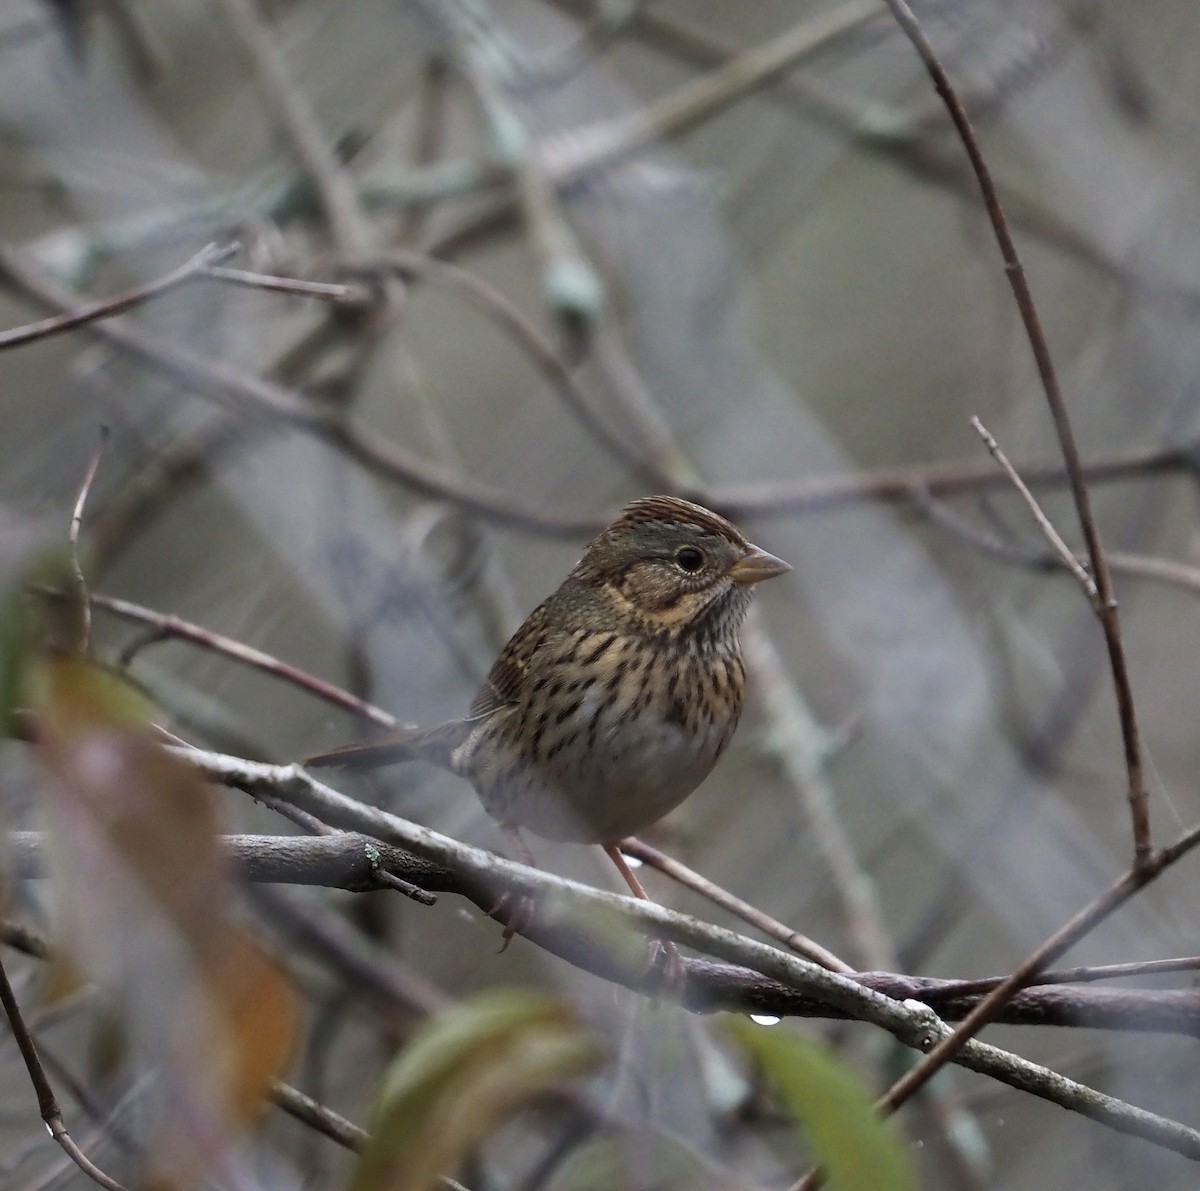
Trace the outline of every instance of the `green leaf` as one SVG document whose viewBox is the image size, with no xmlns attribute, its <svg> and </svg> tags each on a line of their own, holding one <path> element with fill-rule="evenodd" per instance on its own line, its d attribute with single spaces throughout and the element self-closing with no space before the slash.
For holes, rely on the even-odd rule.
<svg viewBox="0 0 1200 1191">
<path fill-rule="evenodd" d="M 917 1184 L 915 1168 L 904 1140 L 889 1121 L 882 1120 L 863 1085 L 847 1064 L 830 1055 L 827 1050 L 801 1034 L 760 1027 L 741 1019 L 731 1022 L 731 1032 L 761 1066 L 776 1087 L 807 1138 L 826 1174 L 829 1191 L 915 1191 Z"/>
<path fill-rule="evenodd" d="M 514 991 L 492 991 L 464 1001 L 428 1024 L 395 1059 L 383 1079 L 377 1101 L 372 1134 L 352 1184 L 352 1191 L 421 1191 L 435 1186 L 439 1176 L 454 1171 L 464 1157 L 501 1123 L 555 1084 L 592 1069 L 602 1055 L 596 1039 L 581 1027 L 567 1008 L 549 997 Z"/>
<path fill-rule="evenodd" d="M 32 636 L 31 619 L 28 607 L 28 598 L 22 591 L 16 590 L 7 594 L 0 605 L 0 736 L 11 737 L 17 729 L 16 714 L 25 691 L 29 642 Z"/>
<path fill-rule="evenodd" d="M 5 527 L 0 527 L 0 737 L 14 736 L 18 727 L 16 713 L 30 697 L 30 678 L 36 651 L 49 628 L 55 626 L 44 605 L 35 605 L 28 589 L 30 585 L 63 586 L 70 581 L 69 558 L 64 550 L 41 546 L 37 539 L 12 541 Z"/>
<path fill-rule="evenodd" d="M 580 1144 L 564 1157 L 546 1184 L 546 1191 L 614 1191 L 621 1188 L 635 1187 L 648 1191 L 742 1191 L 751 1186 L 750 1182 L 730 1182 L 724 1169 L 707 1163 L 688 1143 L 663 1132 L 651 1136 L 634 1128 L 625 1133 L 613 1132 L 595 1137 Z"/>
</svg>

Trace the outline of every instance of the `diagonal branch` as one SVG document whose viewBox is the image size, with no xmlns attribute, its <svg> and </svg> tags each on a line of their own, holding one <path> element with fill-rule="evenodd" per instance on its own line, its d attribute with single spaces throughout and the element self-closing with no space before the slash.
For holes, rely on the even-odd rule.
<svg viewBox="0 0 1200 1191">
<path fill-rule="evenodd" d="M 52 335 L 76 329 L 134 308 L 190 282 L 208 275 L 209 268 L 237 252 L 237 245 L 220 247 L 210 243 L 183 264 L 157 280 L 115 296 L 87 304 L 79 303 L 70 311 L 0 333 L 0 350 L 23 346 Z"/>
<path fill-rule="evenodd" d="M 83 1173 L 108 1191 L 126 1191 L 123 1185 L 98 1168 L 77 1145 L 67 1131 L 59 1105 L 44 1070 L 33 1039 L 23 1018 L 3 962 L 0 959 L 0 1000 L 37 1097 L 40 1115 L 52 1137 Z"/>
</svg>

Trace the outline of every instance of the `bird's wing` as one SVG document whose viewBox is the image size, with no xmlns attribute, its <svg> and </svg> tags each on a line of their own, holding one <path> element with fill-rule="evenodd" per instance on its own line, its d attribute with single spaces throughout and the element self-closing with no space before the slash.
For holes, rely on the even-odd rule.
<svg viewBox="0 0 1200 1191">
<path fill-rule="evenodd" d="M 469 718 L 477 719 L 512 706 L 519 702 L 531 660 L 550 632 L 545 603 L 535 609 L 508 642 L 494 663 L 470 708 Z"/>
</svg>

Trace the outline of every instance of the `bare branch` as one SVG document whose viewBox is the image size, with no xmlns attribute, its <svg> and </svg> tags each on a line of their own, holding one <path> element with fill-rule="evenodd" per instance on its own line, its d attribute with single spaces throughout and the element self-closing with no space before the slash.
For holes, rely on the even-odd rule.
<svg viewBox="0 0 1200 1191">
<path fill-rule="evenodd" d="M 80 302 L 69 312 L 0 333 L 0 350 L 21 346 L 52 335 L 76 329 L 134 308 L 198 278 L 203 277 L 210 266 L 233 255 L 239 249 L 236 244 L 222 247 L 210 243 L 182 265 L 158 280 L 116 296 L 88 304 Z"/>
<path fill-rule="evenodd" d="M 924 64 L 962 142 L 977 181 L 1032 352 L 1057 433 L 1097 591 L 1096 609 L 1105 637 L 1117 703 L 1126 764 L 1135 866 L 1150 863 L 1152 847 L 1147 793 L 1144 780 L 1139 729 L 1115 595 L 1108 566 L 1058 377 L 1033 296 L 988 166 L 962 102 L 907 0 L 884 0 Z"/>
<path fill-rule="evenodd" d="M 1131 869 L 1110 887 L 1082 909 L 1024 960 L 980 1001 L 962 1021 L 886 1092 L 880 1104 L 893 1110 L 908 1099 L 955 1055 L 956 1051 L 984 1027 L 1015 992 L 1029 984 L 1040 970 L 1085 936 L 1183 854 L 1200 844 L 1200 828 L 1194 828 L 1171 845 L 1153 853 L 1145 864 Z"/>
<path fill-rule="evenodd" d="M 79 541 L 84 511 L 89 493 L 94 482 L 109 435 L 107 426 L 101 426 L 97 443 L 82 480 L 69 524 L 68 539 L 73 577 L 75 582 L 74 601 L 79 611 L 80 640 L 75 644 L 81 653 L 89 653 L 91 646 L 91 604 L 88 589 L 79 554 Z"/>
<path fill-rule="evenodd" d="M 805 58 L 879 16 L 882 10 L 876 0 L 848 0 L 838 8 L 801 22 L 765 44 L 740 53 L 701 78 L 691 81 L 647 107 L 604 124 L 579 129 L 559 152 L 546 158 L 547 170 L 558 185 L 565 185 L 603 166 L 610 166 L 650 145 L 681 134 L 766 85 Z"/>
<path fill-rule="evenodd" d="M 40 1114 L 51 1136 L 84 1174 L 108 1191 L 126 1191 L 123 1185 L 98 1168 L 72 1139 L 65 1125 L 57 1100 L 46 1076 L 33 1039 L 24 1021 L 3 962 L 0 959 L 0 1000 L 37 1097 Z"/>
<path fill-rule="evenodd" d="M 1063 565 L 1077 580 L 1095 611 L 1099 611 L 1099 598 L 1096 584 L 1061 537 L 999 445 L 996 439 L 977 417 L 972 417 L 971 425 L 981 437 L 990 453 L 1008 477 L 1029 509 L 1038 527 Z"/>
<path fill-rule="evenodd" d="M 357 195 L 350 180 L 319 127 L 308 99 L 292 81 L 281 53 L 270 31 L 263 23 L 256 8 L 246 0 L 220 0 L 225 18 L 253 66 L 257 80 L 278 121 L 290 140 L 299 161 L 308 174 L 318 194 L 339 253 L 353 261 L 364 259 L 371 250 L 373 238 L 370 226 L 363 216 Z"/>
<path fill-rule="evenodd" d="M 367 302 L 370 298 L 370 292 L 365 286 L 325 282 L 267 274 L 241 269 L 222 266 L 209 266 L 203 270 L 205 277 L 239 286 L 303 297 L 360 304 Z"/>
<path fill-rule="evenodd" d="M 636 838 L 628 838 L 619 845 L 622 852 L 645 863 L 691 889 L 775 939 L 793 951 L 832 971 L 851 973 L 853 968 L 824 947 L 770 916 L 678 861 Z"/>
<path fill-rule="evenodd" d="M 396 250 L 386 260 L 403 278 L 417 277 L 455 293 L 485 313 L 510 334 L 523 349 L 581 425 L 620 463 L 634 466 L 645 476 L 661 485 L 668 482 L 661 469 L 645 456 L 645 452 L 617 437 L 596 415 L 572 374 L 555 349 L 525 315 L 505 296 L 474 274 L 431 256 L 409 250 Z"/>
<path fill-rule="evenodd" d="M 929 1007 L 885 997 L 855 981 L 773 947 L 654 904 L 601 891 L 511 862 L 354 800 L 318 782 L 297 766 L 269 766 L 196 750 L 181 751 L 210 778 L 245 789 L 271 792 L 343 829 L 359 831 L 442 864 L 477 905 L 503 888 L 534 896 L 554 890 L 554 897 L 523 933 L 572 962 L 633 988 L 648 988 L 644 962 L 604 953 L 591 929 L 580 929 L 566 907 L 589 907 L 584 922 L 598 914 L 615 913 L 642 932 L 698 948 L 726 962 L 739 965 L 856 1018 L 885 1028 L 907 1045 L 926 1051 L 954 1033 Z M 953 1061 L 1083 1114 L 1121 1132 L 1136 1135 L 1200 1161 L 1200 1131 L 1137 1108 L 972 1038 L 958 1046 Z M 1158 852 L 1151 868 L 1127 879 L 1144 884 L 1200 842 L 1200 827 Z M 1134 892 L 1130 888 L 1121 898 L 1110 891 L 1103 901 L 1108 913 Z M 692 966 L 691 961 L 683 994 L 687 1005 Z M 1089 907 L 1089 926 L 1098 920 L 1096 909 Z"/>
<path fill-rule="evenodd" d="M 284 1082 L 276 1080 L 271 1087 L 270 1095 L 275 1104 L 286 1112 L 345 1148 L 357 1153 L 362 1151 L 371 1136 L 364 1130 L 336 1112 Z"/>
</svg>

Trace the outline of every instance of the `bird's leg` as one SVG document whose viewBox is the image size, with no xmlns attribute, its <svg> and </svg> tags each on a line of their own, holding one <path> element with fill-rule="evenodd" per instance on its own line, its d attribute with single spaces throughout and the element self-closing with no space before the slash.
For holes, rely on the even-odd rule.
<svg viewBox="0 0 1200 1191">
<path fill-rule="evenodd" d="M 510 891 L 504 891 L 488 914 L 494 918 L 504 915 L 503 941 L 500 949 L 501 953 L 507 948 L 514 934 L 523 933 L 532 923 L 535 911 L 534 899 L 528 895 L 515 895 Z M 538 868 L 536 859 L 517 827 L 509 824 L 500 824 L 501 828 L 519 862 L 533 868 Z"/>
<path fill-rule="evenodd" d="M 678 950 L 670 940 L 652 940 L 651 968 L 657 967 L 661 955 L 663 966 L 663 979 L 672 990 L 681 994 L 686 982 L 686 968 Z M 622 854 L 618 845 L 605 844 L 604 849 L 634 896 L 642 900 L 653 901 L 648 894 Z"/>
</svg>

